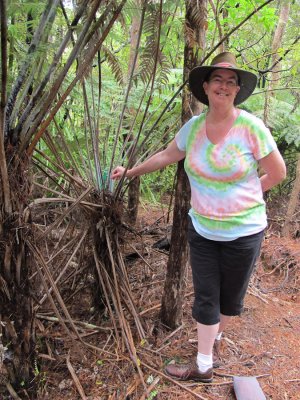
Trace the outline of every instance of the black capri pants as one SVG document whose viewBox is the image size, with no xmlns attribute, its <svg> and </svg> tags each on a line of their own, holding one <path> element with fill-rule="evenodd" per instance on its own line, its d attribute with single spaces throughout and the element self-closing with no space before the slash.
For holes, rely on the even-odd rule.
<svg viewBox="0 0 300 400">
<path fill-rule="evenodd" d="M 256 260 L 260 252 L 261 245 L 264 235 L 264 231 L 249 236 L 241 237 L 235 240 L 229 241 L 215 241 L 204 238 L 195 231 L 191 219 L 189 218 L 188 238 L 190 249 L 190 263 L 191 263 L 195 297 L 192 312 L 192 316 L 196 321 L 205 325 L 211 325 L 219 323 L 220 319 L 220 313 L 224 315 L 231 316 L 240 315 L 243 309 L 243 305 L 244 299 L 252 272 L 253 272 Z"/>
</svg>

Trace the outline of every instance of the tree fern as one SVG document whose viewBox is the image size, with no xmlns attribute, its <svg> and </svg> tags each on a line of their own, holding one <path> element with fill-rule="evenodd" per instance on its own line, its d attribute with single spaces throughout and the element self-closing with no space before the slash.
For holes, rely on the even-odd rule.
<svg viewBox="0 0 300 400">
<path fill-rule="evenodd" d="M 145 85 L 148 83 L 153 73 L 155 66 L 155 60 L 157 56 L 157 83 L 165 84 L 168 80 L 168 75 L 170 71 L 170 66 L 165 55 L 161 52 L 161 43 L 158 50 L 157 48 L 159 27 L 164 23 L 167 16 L 163 14 L 162 22 L 160 19 L 160 9 L 158 4 L 149 4 L 144 25 L 144 33 L 146 37 L 145 42 L 141 51 L 140 59 L 141 61 L 137 72 L 135 76 L 136 81 L 139 77 Z"/>
<path fill-rule="evenodd" d="M 116 80 L 120 85 L 124 85 L 124 78 L 123 74 L 122 67 L 119 60 L 116 56 L 107 46 L 103 45 L 101 51 L 105 54 L 106 58 L 107 61 L 111 68 L 111 70 Z"/>
</svg>

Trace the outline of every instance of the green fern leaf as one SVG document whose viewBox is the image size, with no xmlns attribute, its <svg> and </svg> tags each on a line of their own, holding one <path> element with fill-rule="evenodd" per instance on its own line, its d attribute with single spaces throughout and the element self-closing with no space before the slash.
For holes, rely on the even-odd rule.
<svg viewBox="0 0 300 400">
<path fill-rule="evenodd" d="M 118 59 L 112 51 L 107 47 L 103 45 L 102 48 L 102 50 L 106 57 L 106 59 L 117 82 L 121 85 L 125 84 L 124 83 L 124 78 L 122 70 L 121 65 Z"/>
</svg>

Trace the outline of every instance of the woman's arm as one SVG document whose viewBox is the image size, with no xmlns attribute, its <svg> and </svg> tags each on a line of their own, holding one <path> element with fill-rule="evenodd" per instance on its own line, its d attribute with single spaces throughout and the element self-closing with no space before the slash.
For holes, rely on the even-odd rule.
<svg viewBox="0 0 300 400">
<path fill-rule="evenodd" d="M 275 150 L 265 157 L 264 157 L 258 161 L 261 168 L 264 170 L 265 174 L 261 176 L 260 180 L 263 192 L 264 192 L 270 189 L 274 186 L 281 182 L 286 176 L 286 168 L 285 163 L 278 149 Z"/>
<path fill-rule="evenodd" d="M 130 178 L 141 175 L 161 169 L 170 164 L 172 164 L 181 160 L 185 157 L 185 152 L 178 149 L 175 139 L 173 140 L 166 149 L 160 152 L 155 154 L 147 160 L 139 165 L 130 169 L 126 173 L 126 177 Z M 117 166 L 112 172 L 111 179 L 119 179 L 124 175 L 125 168 L 121 166 Z"/>
</svg>

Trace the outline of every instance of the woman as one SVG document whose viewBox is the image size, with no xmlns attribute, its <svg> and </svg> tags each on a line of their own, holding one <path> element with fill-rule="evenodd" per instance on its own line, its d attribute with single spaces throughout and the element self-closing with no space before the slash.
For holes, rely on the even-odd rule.
<svg viewBox="0 0 300 400">
<path fill-rule="evenodd" d="M 191 118 L 181 129 L 167 148 L 141 164 L 127 171 L 126 176 L 130 178 L 154 171 L 185 158 L 185 168 L 191 187 L 191 205 L 188 238 L 195 296 L 192 314 L 197 323 L 198 351 L 196 361 L 188 364 L 175 364 L 166 366 L 166 373 L 176 379 L 210 382 L 213 376 L 213 348 L 218 349 L 222 333 L 232 317 L 241 314 L 248 284 L 260 248 L 267 222 L 263 192 L 271 188 L 285 178 L 286 174 L 285 164 L 269 131 L 260 119 L 235 107 L 249 97 L 255 88 L 257 79 L 253 73 L 237 68 L 234 55 L 228 52 L 224 52 L 215 57 L 210 66 L 200 66 L 192 70 L 189 79 L 190 88 L 195 97 L 201 102 L 209 106 L 208 111 Z M 126 170 L 119 166 L 112 173 L 112 179 L 119 179 Z M 257 170 L 259 165 L 265 173 L 259 178 Z"/>
</svg>

